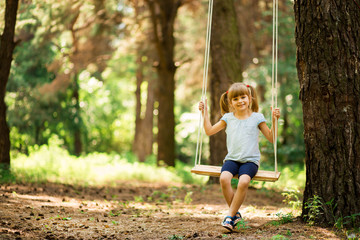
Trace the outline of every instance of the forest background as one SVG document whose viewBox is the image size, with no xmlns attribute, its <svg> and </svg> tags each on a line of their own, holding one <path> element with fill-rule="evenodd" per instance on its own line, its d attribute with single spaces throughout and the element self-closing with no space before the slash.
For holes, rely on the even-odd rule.
<svg viewBox="0 0 360 240">
<path fill-rule="evenodd" d="M 73 188 L 96 191 L 88 195 L 89 200 L 97 196 L 107 202 L 110 187 L 121 194 L 126 185 L 155 183 L 146 190 L 129 188 L 122 196 L 110 195 L 116 205 L 121 202 L 126 205 L 133 197 L 136 202 L 153 201 L 151 189 L 156 186 L 166 192 L 160 185 L 178 183 L 196 188 L 219 187 L 208 183 L 216 182 L 216 178 L 198 177 L 189 172 L 194 163 L 199 113 L 197 106 L 201 96 L 206 28 L 207 2 L 194 0 L 158 0 L 108 1 L 72 0 L 67 2 L 49 1 L 22 1 L 9 0 L 0 2 L 1 30 L 0 61 L 0 163 L 1 198 L 5 219 L 0 222 L 4 234 L 12 233 L 18 236 L 19 223 L 36 236 L 55 216 L 49 216 L 40 227 L 27 224 L 35 214 L 23 202 L 24 194 L 37 192 L 38 186 L 55 185 L 67 193 Z M 319 223 L 341 229 L 346 225 L 354 229 L 357 233 L 341 232 L 356 238 L 359 232 L 359 160 L 358 155 L 359 137 L 359 55 L 359 5 L 357 1 L 346 1 L 341 4 L 325 1 L 293 1 L 281 0 L 279 6 L 279 44 L 278 105 L 282 110 L 277 151 L 279 168 L 282 174 L 279 181 L 269 184 L 253 182 L 249 190 L 259 195 L 270 192 L 294 197 L 288 203 L 302 209 L 301 217 L 292 225 L 296 228 L 280 234 L 303 234 L 303 220 L 310 224 Z M 270 120 L 271 85 L 272 5 L 270 1 L 223 0 L 215 2 L 211 40 L 209 82 L 210 116 L 212 123 L 219 119 L 218 99 L 231 83 L 241 81 L 256 87 L 260 102 L 260 111 Z M 202 163 L 220 166 L 226 151 L 224 131 L 204 140 Z M 164 232 L 155 225 L 149 232 L 158 231 L 159 236 L 188 235 L 187 226 L 193 227 L 193 236 L 200 236 L 195 223 L 207 219 L 203 217 L 188 218 L 181 232 Z M 274 170 L 273 147 L 261 137 L 261 169 Z M 266 214 L 251 223 L 265 228 L 263 220 L 276 216 L 277 207 Z M 211 195 L 194 190 L 194 196 L 201 208 Z M 45 201 L 57 209 L 68 202 L 61 192 L 56 202 Z M 168 229 L 169 211 L 160 216 L 164 229 Z M 5 204 L 14 204 L 13 209 L 27 212 L 30 218 L 23 218 Z M 268 195 L 267 202 L 260 204 L 271 210 L 274 195 Z M 138 233 L 138 225 L 134 221 L 133 230 L 119 230 L 123 234 Z M 211 237 L 220 233 L 214 228 L 200 233 Z M 181 198 L 189 204 L 192 191 L 186 191 Z M 61 236 L 67 232 L 67 223 L 59 226 Z M 129 222 L 126 210 L 124 216 L 118 215 L 120 221 Z M 304 158 L 306 165 L 306 188 L 302 194 L 305 181 Z M 184 219 L 169 217 L 182 225 Z M 221 201 L 221 192 L 217 192 L 216 203 Z M 81 219 L 85 222 L 92 220 L 84 215 Z M 268 187 L 276 188 L 280 191 L 269 191 Z M 105 216 L 97 209 L 97 217 Z M 208 217 L 219 213 L 216 209 Z M 79 208 L 82 200 L 76 199 Z M 75 189 L 75 194 L 85 196 Z M 96 236 L 100 233 L 94 225 Z M 144 217 L 151 217 L 142 210 Z M 106 232 L 107 224 L 100 231 Z M 266 235 L 273 235 L 275 228 Z M 259 232 L 254 230 L 256 240 Z M 137 213 L 131 217 L 141 217 Z M 302 114 L 299 97 L 302 103 Z"/>
<path fill-rule="evenodd" d="M 31 180 L 67 179 L 59 172 L 52 172 L 71 162 L 77 162 L 89 172 L 90 164 L 119 164 L 124 171 L 136 162 L 160 166 L 173 166 L 178 176 L 180 171 L 184 182 L 194 182 L 194 178 L 188 171 L 194 163 L 199 115 L 197 106 L 201 96 L 208 1 L 183 1 L 183 5 L 179 7 L 174 24 L 175 47 L 174 52 L 174 64 L 176 68 L 174 100 L 175 136 L 174 162 L 161 159 L 157 144 L 159 131 L 172 131 L 165 126 L 158 123 L 159 97 L 166 95 L 160 90 L 158 73 L 159 57 L 155 50 L 156 35 L 152 23 L 151 13 L 143 1 L 80 1 L 62 2 L 50 1 L 21 1 L 19 8 L 16 27 L 16 39 L 18 43 L 14 53 L 11 71 L 6 91 L 7 121 L 10 131 L 12 172 L 19 178 Z M 294 35 L 293 1 L 282 0 L 279 9 L 279 41 L 278 106 L 283 110 L 279 128 L 278 159 L 281 169 L 289 175 L 303 174 L 304 151 L 302 114 L 296 68 L 296 50 Z M 270 120 L 271 85 L 272 2 L 260 0 L 256 1 L 236 0 L 235 3 L 242 46 L 240 55 L 243 71 L 238 73 L 245 83 L 256 86 L 259 96 L 261 111 Z M 261 138 L 262 169 L 273 170 L 273 146 Z M 205 143 L 202 162 L 206 164 L 209 157 L 209 147 Z M 125 176 L 112 168 L 113 176 L 120 178 Z M 77 180 L 86 182 L 90 180 L 83 173 Z M 4 1 L 0 1 L 1 20 L 4 14 Z M 0 22 L 0 30 L 4 29 L 4 22 Z M 28 170 L 33 168 L 35 173 Z"/>
</svg>

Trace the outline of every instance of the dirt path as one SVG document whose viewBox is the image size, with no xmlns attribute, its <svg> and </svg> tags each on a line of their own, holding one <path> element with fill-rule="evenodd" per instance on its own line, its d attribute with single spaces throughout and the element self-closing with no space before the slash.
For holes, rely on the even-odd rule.
<svg viewBox="0 0 360 240">
<path fill-rule="evenodd" d="M 292 211 L 282 203 L 283 197 L 278 193 L 250 189 L 245 203 L 241 211 L 245 221 L 237 233 L 229 233 L 219 225 L 226 211 L 226 205 L 223 199 L 218 185 L 208 187 L 163 185 L 157 184 L 120 182 L 114 187 L 76 187 L 65 185 L 52 184 L 32 185 L 3 185 L 0 189 L 0 239 L 220 239 L 341 239 L 330 229 L 308 226 L 296 219 L 292 222 L 284 224 L 276 224 L 275 220 L 279 220 L 276 214 L 281 211 L 285 214 Z"/>
</svg>

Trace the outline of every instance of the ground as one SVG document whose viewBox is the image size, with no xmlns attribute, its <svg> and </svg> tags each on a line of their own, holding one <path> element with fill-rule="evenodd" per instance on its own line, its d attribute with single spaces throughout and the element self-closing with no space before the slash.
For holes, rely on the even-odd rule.
<svg viewBox="0 0 360 240">
<path fill-rule="evenodd" d="M 333 230 L 307 225 L 295 217 L 292 222 L 284 223 L 279 222 L 280 217 L 294 211 L 283 202 L 284 197 L 279 193 L 267 190 L 249 189 L 246 201 L 241 209 L 244 220 L 237 232 L 230 233 L 219 225 L 226 212 L 227 207 L 221 193 L 219 185 L 201 186 L 134 182 L 119 182 L 106 187 L 84 187 L 50 183 L 38 184 L 10 184 L 2 185 L 0 189 L 0 239 L 341 239 L 345 237 Z"/>
</svg>

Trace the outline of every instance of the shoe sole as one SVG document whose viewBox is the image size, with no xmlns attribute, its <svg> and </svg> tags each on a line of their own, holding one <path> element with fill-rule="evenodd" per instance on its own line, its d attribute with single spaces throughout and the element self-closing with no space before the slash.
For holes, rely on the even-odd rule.
<svg viewBox="0 0 360 240">
<path fill-rule="evenodd" d="M 223 227 L 231 232 L 233 231 L 233 227 L 230 225 L 222 225 Z"/>
</svg>

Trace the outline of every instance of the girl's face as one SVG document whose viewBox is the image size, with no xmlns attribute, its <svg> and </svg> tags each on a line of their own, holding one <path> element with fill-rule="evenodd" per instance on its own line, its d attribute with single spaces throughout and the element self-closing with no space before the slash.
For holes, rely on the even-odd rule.
<svg viewBox="0 0 360 240">
<path fill-rule="evenodd" d="M 240 95 L 235 97 L 231 99 L 231 105 L 235 111 L 241 111 L 248 110 L 249 108 L 250 102 L 250 98 L 246 94 L 244 95 Z"/>
</svg>

